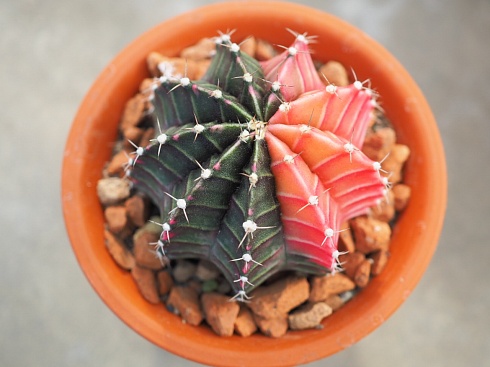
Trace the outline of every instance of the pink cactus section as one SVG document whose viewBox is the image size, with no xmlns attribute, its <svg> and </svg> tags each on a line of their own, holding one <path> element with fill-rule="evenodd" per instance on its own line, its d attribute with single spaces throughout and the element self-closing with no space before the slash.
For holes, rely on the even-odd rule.
<svg viewBox="0 0 490 367">
<path fill-rule="evenodd" d="M 262 64 L 267 79 L 272 82 L 272 89 L 279 87 L 283 104 L 268 121 L 265 137 L 272 160 L 271 169 L 275 177 L 277 196 L 281 206 L 282 221 L 287 245 L 294 252 L 308 253 L 323 265 L 334 271 L 338 268 L 338 258 L 337 243 L 340 224 L 348 219 L 365 213 L 383 198 L 386 188 L 380 173 L 380 164 L 372 161 L 360 150 L 364 141 L 367 129 L 374 120 L 376 104 L 371 90 L 358 81 L 344 87 L 323 84 L 316 71 L 308 49 L 308 38 L 299 34 L 294 43 L 281 54 Z"/>
<path fill-rule="evenodd" d="M 317 90 L 302 94 L 295 100 L 290 102 L 287 109 L 283 109 L 276 112 L 269 121 L 270 124 L 285 124 L 289 125 L 302 124 L 306 124 L 324 131 L 330 131 L 338 136 L 348 140 L 356 147 L 362 147 L 366 133 L 366 130 L 374 118 L 374 108 L 375 104 L 369 91 L 362 88 L 358 82 L 345 87 L 336 87 L 332 85 Z"/>
<path fill-rule="evenodd" d="M 311 253 L 322 252 L 321 256 L 311 256 L 322 261 L 321 265 L 332 270 L 335 264 L 334 252 L 337 248 L 338 232 L 340 225 L 338 205 L 319 180 L 317 175 L 312 173 L 300 155 L 294 154 L 286 144 L 269 132 L 266 137 L 272 162 L 271 169 L 276 179 L 276 194 L 281 206 L 281 218 L 284 230 L 285 240 L 294 252 L 294 248 L 300 249 L 301 253 Z"/>
<path fill-rule="evenodd" d="M 293 45 L 280 54 L 267 61 L 261 63 L 266 80 L 280 84 L 280 91 L 284 101 L 291 101 L 295 99 L 300 95 L 307 91 L 322 89 L 324 86 L 316 70 L 310 55 L 310 51 L 308 45 L 308 38 L 303 35 L 298 35 Z"/>
<path fill-rule="evenodd" d="M 284 143 L 289 148 L 291 156 L 298 154 L 312 173 L 317 176 L 322 184 L 338 204 L 340 221 L 344 221 L 361 214 L 365 214 L 369 207 L 375 205 L 384 194 L 385 186 L 379 173 L 375 168 L 375 163 L 359 150 L 355 148 L 351 151 L 352 146 L 350 142 L 332 133 L 303 125 L 288 125 L 276 124 L 268 126 L 268 133 Z M 275 146 L 269 144 L 269 150 L 272 156 Z"/>
</svg>

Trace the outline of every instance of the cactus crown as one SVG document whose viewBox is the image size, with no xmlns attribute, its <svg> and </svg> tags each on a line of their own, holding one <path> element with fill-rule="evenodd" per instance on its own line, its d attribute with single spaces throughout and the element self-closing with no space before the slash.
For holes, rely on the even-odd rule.
<svg viewBox="0 0 490 367">
<path fill-rule="evenodd" d="M 293 45 L 271 59 L 261 63 L 241 51 L 239 45 L 232 42 L 229 34 L 221 34 L 216 40 L 216 53 L 203 79 L 194 81 L 185 76 L 178 78 L 165 75 L 155 81 L 151 99 L 157 134 L 149 146 L 137 148 L 129 176 L 137 189 L 147 194 L 160 209 L 162 232 L 157 245 L 157 255 L 172 258 L 206 258 L 218 267 L 233 287 L 236 300 L 248 300 L 249 291 L 277 272 L 285 269 L 317 274 L 337 271 L 339 267 L 337 244 L 341 223 L 366 211 L 384 196 L 385 186 L 380 174 L 380 164 L 369 159 L 360 150 L 376 104 L 371 90 L 358 81 L 346 87 L 323 83 L 316 71 L 307 46 L 311 38 L 296 33 Z"/>
</svg>

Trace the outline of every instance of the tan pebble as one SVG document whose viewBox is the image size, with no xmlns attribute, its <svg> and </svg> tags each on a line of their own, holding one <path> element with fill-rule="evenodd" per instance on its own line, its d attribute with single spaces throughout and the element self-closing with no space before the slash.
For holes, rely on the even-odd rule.
<svg viewBox="0 0 490 367">
<path fill-rule="evenodd" d="M 392 148 L 396 141 L 396 132 L 391 128 L 387 127 L 385 128 L 381 128 L 374 132 L 367 134 L 362 150 L 371 160 L 379 162 L 383 160 L 390 152 Z M 384 161 L 382 166 L 384 170 Z"/>
<path fill-rule="evenodd" d="M 332 295 L 341 293 L 355 288 L 355 284 L 350 278 L 345 275 L 341 273 L 337 273 L 333 275 L 319 276 L 311 278 L 311 291 L 309 297 L 309 301 L 313 303 L 319 302 L 325 300 Z"/>
<path fill-rule="evenodd" d="M 338 250 L 341 252 L 346 252 L 350 253 L 355 251 L 355 244 L 353 238 L 352 233 L 349 227 L 349 222 L 345 222 L 341 224 L 339 236 L 339 241 Z"/>
<path fill-rule="evenodd" d="M 117 264 L 122 268 L 127 270 L 131 270 L 135 265 L 135 260 L 133 255 L 129 249 L 114 235 L 108 230 L 104 230 L 105 242 L 107 248 L 109 252 Z"/>
<path fill-rule="evenodd" d="M 125 164 L 128 162 L 128 157 L 125 152 L 121 150 L 113 156 L 107 167 L 107 171 L 108 175 L 113 176 L 122 176 L 124 173 Z"/>
<path fill-rule="evenodd" d="M 123 206 L 109 206 L 104 210 L 104 214 L 108 229 L 115 234 L 121 234 L 123 237 L 127 234 L 125 233 L 129 228 L 129 221 L 127 215 L 126 208 Z"/>
<path fill-rule="evenodd" d="M 257 42 L 255 38 L 255 37 L 252 36 L 247 38 L 240 44 L 240 48 L 241 52 L 243 52 L 253 57 L 255 55 L 257 46 Z"/>
<path fill-rule="evenodd" d="M 371 216 L 375 219 L 385 222 L 390 222 L 394 218 L 395 214 L 395 201 L 394 194 L 391 190 L 386 193 L 386 196 L 382 199 L 380 203 L 372 207 L 371 208 Z"/>
<path fill-rule="evenodd" d="M 383 249 L 387 250 L 389 246 L 391 235 L 391 229 L 388 223 L 384 222 L 365 216 L 359 216 L 350 221 L 356 243 L 356 250 L 365 254 L 366 254 Z"/>
<path fill-rule="evenodd" d="M 171 274 L 166 270 L 162 270 L 157 273 L 158 289 L 160 296 L 163 296 L 168 294 L 172 288 L 174 283 Z"/>
<path fill-rule="evenodd" d="M 203 38 L 195 44 L 186 48 L 180 53 L 180 57 L 184 59 L 198 61 L 211 58 L 216 52 L 216 45 L 215 41 L 211 38 Z"/>
<path fill-rule="evenodd" d="M 139 146 L 143 135 L 144 133 L 143 129 L 136 127 L 129 127 L 123 131 L 123 148 L 127 153 L 127 154 L 131 153 L 135 151 L 135 147 L 130 143 L 130 141 L 136 145 Z M 129 156 L 134 159 L 135 158 L 134 154 Z"/>
<path fill-rule="evenodd" d="M 233 334 L 235 321 L 239 312 L 240 308 L 237 302 L 231 301 L 230 303 L 230 297 L 218 293 L 213 292 L 209 293 L 204 293 L 201 297 L 202 306 L 206 321 L 211 327 L 215 333 L 221 336 L 230 336 Z"/>
<path fill-rule="evenodd" d="M 146 78 L 140 83 L 139 90 L 140 94 L 144 96 L 145 98 L 145 111 L 149 111 L 153 109 L 152 99 L 154 95 L 154 87 L 158 85 L 158 80 L 155 78 Z"/>
<path fill-rule="evenodd" d="M 180 286 L 175 286 L 171 289 L 169 297 L 167 301 L 167 306 L 175 309 L 181 316 L 184 322 L 196 326 L 200 324 L 204 318 L 201 310 L 198 293 L 197 291 L 190 287 Z"/>
<path fill-rule="evenodd" d="M 125 205 L 128 217 L 136 226 L 141 227 L 145 225 L 148 219 L 149 215 L 149 204 L 148 200 L 144 198 L 140 195 L 135 195 L 125 200 Z"/>
<path fill-rule="evenodd" d="M 408 146 L 401 144 L 395 144 L 392 148 L 390 154 L 382 164 L 382 168 L 388 172 L 389 181 L 392 183 L 396 183 L 402 181 L 402 171 L 404 164 L 409 157 L 410 153 L 410 150 Z"/>
<path fill-rule="evenodd" d="M 197 278 L 203 281 L 212 280 L 212 279 L 216 279 L 220 276 L 220 271 L 214 264 L 209 261 L 204 260 L 200 260 L 197 266 L 196 272 L 195 274 Z"/>
<path fill-rule="evenodd" d="M 243 337 L 247 337 L 253 334 L 257 331 L 257 326 L 255 322 L 251 311 L 245 306 L 241 306 L 239 313 L 235 321 L 234 328 L 235 333 Z"/>
<path fill-rule="evenodd" d="M 257 39 L 256 46 L 255 54 L 255 58 L 259 61 L 265 61 L 270 59 L 276 55 L 276 52 L 274 48 L 271 43 L 262 39 Z"/>
<path fill-rule="evenodd" d="M 162 75 L 160 68 L 159 70 L 159 65 L 165 57 L 163 55 L 157 52 L 150 52 L 152 53 L 148 54 L 147 59 L 146 59 L 148 71 L 149 71 L 152 77 L 158 77 Z"/>
<path fill-rule="evenodd" d="M 151 91 L 152 91 L 155 80 L 154 78 L 145 78 L 140 84 L 139 89 L 140 93 L 146 96 L 147 97 L 149 97 Z"/>
<path fill-rule="evenodd" d="M 410 154 L 410 149 L 407 145 L 401 144 L 395 144 L 392 149 L 390 155 L 394 157 L 395 158 L 397 162 L 403 163 L 409 158 Z"/>
<path fill-rule="evenodd" d="M 191 60 L 186 60 L 182 58 L 165 58 L 159 63 L 158 67 L 161 73 L 162 74 L 170 70 L 174 70 L 170 73 L 179 77 L 186 77 L 191 80 L 195 80 L 195 68 L 198 62 Z"/>
<path fill-rule="evenodd" d="M 344 304 L 344 302 L 342 298 L 338 295 L 337 294 L 329 296 L 324 302 L 331 307 L 334 312 L 341 308 Z"/>
<path fill-rule="evenodd" d="M 183 58 L 177 57 L 168 57 L 160 54 L 156 52 L 149 53 L 147 60 L 148 67 L 150 74 L 154 77 L 158 77 L 165 73 L 174 76 L 181 77 L 185 76 L 192 80 L 196 80 L 196 70 L 198 70 L 199 62 L 191 59 L 187 60 Z"/>
<path fill-rule="evenodd" d="M 331 307 L 324 302 L 319 302 L 315 303 L 311 303 L 307 304 L 299 309 L 289 314 L 288 319 L 290 329 L 295 330 L 302 330 L 314 328 L 318 326 L 324 318 L 332 314 L 333 311 Z"/>
<path fill-rule="evenodd" d="M 376 276 L 380 274 L 385 267 L 388 261 L 389 257 L 389 252 L 384 250 L 379 250 L 381 251 L 376 252 L 373 254 L 371 256 L 373 262 L 371 268 L 371 274 L 372 276 Z"/>
<path fill-rule="evenodd" d="M 161 223 L 161 219 L 160 216 L 153 216 L 149 218 L 149 219 L 140 229 L 153 233 L 159 236 L 161 236 L 160 235 L 162 231 L 162 225 L 161 225 L 157 223 Z"/>
<path fill-rule="evenodd" d="M 279 338 L 285 335 L 288 329 L 289 325 L 287 315 L 279 317 L 271 318 L 265 318 L 258 316 L 254 314 L 254 320 L 260 330 L 264 335 L 275 338 Z"/>
<path fill-rule="evenodd" d="M 135 281 L 138 288 L 143 297 L 149 302 L 153 304 L 158 304 L 160 301 L 157 289 L 156 279 L 155 274 L 152 270 L 145 268 L 136 265 L 131 272 L 132 276 Z"/>
<path fill-rule="evenodd" d="M 394 206 L 396 211 L 403 211 L 406 207 L 408 204 L 411 194 L 411 190 L 410 186 L 403 184 L 398 184 L 394 186 L 392 190 L 394 195 Z"/>
<path fill-rule="evenodd" d="M 146 103 L 146 97 L 140 94 L 137 94 L 127 102 L 124 109 L 120 126 L 121 130 L 124 131 L 130 127 L 134 127 L 138 126 L 144 114 Z"/>
<path fill-rule="evenodd" d="M 264 318 L 271 318 L 284 317 L 292 309 L 300 305 L 308 299 L 309 285 L 305 277 L 289 276 L 275 282 L 270 285 L 259 287 L 251 294 L 252 299 L 248 306 L 255 314 Z"/>
<path fill-rule="evenodd" d="M 97 193 L 101 204 L 105 206 L 118 204 L 128 198 L 130 194 L 130 186 L 129 181 L 120 178 L 114 177 L 100 179 L 97 184 Z"/>
<path fill-rule="evenodd" d="M 194 263 L 187 260 L 178 260 L 176 264 L 173 269 L 173 276 L 176 282 L 180 283 L 184 283 L 186 282 L 195 274 L 196 270 L 196 266 Z"/>
<path fill-rule="evenodd" d="M 211 60 L 202 60 L 197 62 L 196 61 L 194 68 L 194 76 L 195 80 L 199 80 L 203 78 L 203 77 L 207 71 L 211 62 Z"/>
<path fill-rule="evenodd" d="M 144 131 L 142 135 L 141 140 L 139 145 L 143 147 L 144 147 L 148 146 L 151 142 L 150 143 L 150 139 L 153 139 L 155 136 L 155 129 L 153 128 L 149 128 L 145 130 Z"/>
<path fill-rule="evenodd" d="M 362 253 L 356 251 L 354 252 L 348 253 L 340 256 L 340 262 L 342 263 L 343 273 L 348 276 L 351 280 L 354 280 L 354 277 L 356 273 L 357 268 L 365 259 L 365 255 Z"/>
<path fill-rule="evenodd" d="M 143 229 L 139 229 L 133 236 L 133 242 L 134 244 L 133 251 L 137 264 L 143 267 L 148 268 L 154 270 L 158 270 L 164 268 L 162 262 L 157 258 L 155 250 L 155 246 L 150 243 L 156 243 L 160 237 L 154 233 L 146 231 Z"/>
<path fill-rule="evenodd" d="M 341 63 L 337 61 L 331 60 L 320 67 L 318 71 L 319 75 L 322 80 L 326 85 L 331 84 L 338 86 L 345 86 L 349 85 L 349 80 L 347 72 L 345 68 Z"/>
<path fill-rule="evenodd" d="M 355 273 L 354 280 L 357 286 L 361 288 L 362 288 L 366 287 L 369 282 L 371 269 L 371 260 L 369 259 L 365 259 L 357 268 Z"/>
</svg>

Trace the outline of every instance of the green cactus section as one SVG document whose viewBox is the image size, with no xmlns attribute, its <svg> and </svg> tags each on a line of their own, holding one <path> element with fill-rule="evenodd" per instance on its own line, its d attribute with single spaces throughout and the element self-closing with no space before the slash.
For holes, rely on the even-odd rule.
<svg viewBox="0 0 490 367">
<path fill-rule="evenodd" d="M 271 158 L 266 138 L 268 119 L 280 111 L 284 103 L 277 81 L 266 82 L 260 63 L 240 51 L 240 47 L 229 39 L 229 35 L 222 35 L 217 41 L 217 51 L 203 80 L 192 81 L 185 77 L 178 79 L 163 77 L 159 79 L 153 96 L 154 118 L 158 133 L 151 145 L 139 152 L 131 170 L 130 177 L 136 189 L 146 193 L 159 208 L 162 218 L 162 231 L 158 251 L 169 258 L 205 258 L 213 262 L 222 272 L 234 289 L 237 299 L 245 301 L 250 291 L 276 272 L 287 269 L 321 274 L 335 269 L 336 241 L 324 246 L 325 240 L 320 238 L 319 245 L 302 248 L 286 240 L 282 219 L 283 212 L 276 191 L 277 179 L 271 171 Z M 281 71 L 281 75 L 312 75 L 312 70 L 297 70 L 291 73 Z M 306 38 L 296 37 L 300 47 L 305 47 Z M 329 226 L 318 230 L 327 233 L 336 233 Z M 304 64 L 311 68 L 312 62 L 287 63 L 288 64 Z M 294 52 L 284 56 L 294 57 Z M 311 85 L 319 85 L 315 80 Z"/>
<path fill-rule="evenodd" d="M 234 123 L 223 123 L 211 122 L 202 125 L 196 130 L 197 124 L 192 123 L 170 128 L 160 135 L 165 135 L 162 145 L 157 141 L 145 150 L 143 156 L 139 157 L 131 174 L 132 179 L 137 188 L 143 190 L 159 208 L 161 213 L 168 211 L 167 201 L 168 197 L 167 193 L 172 193 L 176 184 L 185 180 L 188 175 L 199 168 L 200 161 L 204 163 L 213 156 L 221 153 L 230 145 L 236 141 L 242 130 L 241 125 Z"/>
<path fill-rule="evenodd" d="M 284 244 L 280 215 L 279 204 L 275 196 L 275 189 L 274 178 L 270 170 L 270 160 L 264 139 L 255 139 L 253 143 L 253 150 L 249 161 L 241 173 L 240 185 L 231 198 L 229 209 L 223 219 L 221 227 L 211 254 L 211 259 L 222 271 L 228 279 L 232 279 L 237 290 L 246 290 L 262 282 L 269 276 L 281 269 L 286 262 L 286 248 Z"/>
<path fill-rule="evenodd" d="M 217 45 L 217 52 L 208 71 L 201 81 L 190 81 L 184 77 L 179 80 L 163 80 L 155 90 L 153 102 L 158 135 L 153 142 L 136 161 L 130 176 L 136 188 L 146 193 L 159 208 L 165 228 L 160 239 L 163 246 L 160 250 L 170 258 L 206 258 L 215 263 L 229 281 L 242 301 L 250 290 L 274 273 L 287 267 L 288 263 L 281 222 L 279 205 L 275 195 L 274 178 L 270 170 L 270 159 L 265 141 L 260 135 L 266 91 L 260 64 L 248 55 L 240 53 L 235 44 L 225 40 L 222 44 Z"/>
<path fill-rule="evenodd" d="M 257 61 L 248 55 L 239 51 L 239 45 L 229 42 L 225 36 L 225 42 L 217 46 L 216 53 L 211 64 L 203 78 L 204 81 L 217 86 L 228 93 L 236 97 L 240 104 L 251 113 L 252 116 L 258 120 L 263 120 L 263 108 L 264 101 L 263 97 L 266 89 L 266 84 L 261 66 Z"/>
</svg>

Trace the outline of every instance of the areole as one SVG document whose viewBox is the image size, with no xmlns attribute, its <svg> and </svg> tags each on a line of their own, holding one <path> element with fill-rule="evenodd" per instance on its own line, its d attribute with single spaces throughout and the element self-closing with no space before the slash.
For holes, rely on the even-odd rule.
<svg viewBox="0 0 490 367">
<path fill-rule="evenodd" d="M 375 329 L 395 311 L 415 287 L 429 263 L 437 244 L 446 208 L 446 171 L 444 154 L 436 123 L 422 93 L 402 66 L 382 47 L 360 31 L 331 15 L 296 4 L 258 1 L 241 1 L 222 3 L 200 8 L 167 21 L 148 31 L 123 50 L 100 75 L 85 98 L 74 121 L 65 149 L 62 183 L 62 200 L 67 230 L 76 256 L 89 281 L 102 299 L 125 323 L 150 341 L 171 352 L 200 363 L 218 366 L 242 365 L 279 366 L 303 364 L 331 355 L 353 344 Z M 315 48 L 315 58 L 322 60 L 334 59 L 352 68 L 360 80 L 370 79 L 373 87 L 382 97 L 381 103 L 397 132 L 399 141 L 410 146 L 413 155 L 406 165 L 405 180 L 412 188 L 411 203 L 400 218 L 393 234 L 391 258 L 383 273 L 372 281 L 367 288 L 326 321 L 323 329 L 289 333 L 279 340 L 257 335 L 247 338 L 235 336 L 228 338 L 218 337 L 206 328 L 182 324 L 180 318 L 171 314 L 162 306 L 151 305 L 140 296 L 130 276 L 117 267 L 105 249 L 103 234 L 104 219 L 95 188 L 103 166 L 111 154 L 111 144 L 116 138 L 119 120 L 124 104 L 137 89 L 140 82 L 146 75 L 145 58 L 149 52 L 157 50 L 170 55 L 206 36 L 214 36 L 218 30 L 236 29 L 233 38 L 240 39 L 252 34 L 276 44 L 288 45 L 290 41 L 286 28 L 318 37 L 319 43 L 329 47 Z"/>
</svg>

